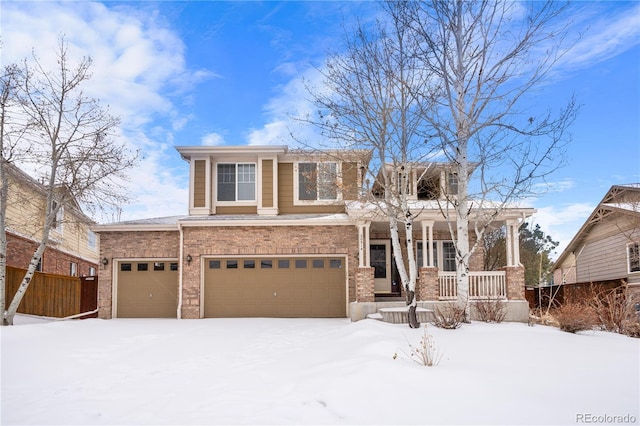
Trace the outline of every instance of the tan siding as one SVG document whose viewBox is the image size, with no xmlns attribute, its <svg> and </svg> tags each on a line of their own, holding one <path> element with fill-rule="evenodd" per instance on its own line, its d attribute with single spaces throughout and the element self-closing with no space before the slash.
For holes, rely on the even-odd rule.
<svg viewBox="0 0 640 426">
<path fill-rule="evenodd" d="M 206 160 L 194 160 L 194 194 L 193 207 L 206 207 Z"/>
<path fill-rule="evenodd" d="M 356 200 L 358 197 L 358 174 L 357 163 L 343 163 L 342 166 L 343 199 L 347 200 Z"/>
<path fill-rule="evenodd" d="M 627 274 L 627 265 L 626 246 L 628 242 L 625 236 L 621 234 L 617 234 L 600 240 L 587 243 L 577 259 L 577 282 L 581 283 L 583 282 L 602 281 L 611 279 L 624 278 Z"/>
<path fill-rule="evenodd" d="M 262 160 L 262 207 L 273 207 L 273 160 Z"/>
<path fill-rule="evenodd" d="M 245 214 L 257 214 L 257 206 L 218 206 L 216 209 L 216 215 Z"/>
<path fill-rule="evenodd" d="M 344 205 L 328 205 L 306 206 L 294 206 L 294 186 L 293 163 L 278 163 L 278 205 L 280 214 L 320 213 L 340 213 L 345 212 Z"/>
</svg>

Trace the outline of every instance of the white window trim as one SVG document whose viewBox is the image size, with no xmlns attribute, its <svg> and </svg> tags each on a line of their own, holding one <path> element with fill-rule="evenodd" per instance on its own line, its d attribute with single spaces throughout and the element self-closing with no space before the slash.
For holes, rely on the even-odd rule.
<svg viewBox="0 0 640 426">
<path fill-rule="evenodd" d="M 299 161 L 294 163 L 294 168 L 293 173 L 294 177 L 293 198 L 295 206 L 314 205 L 312 206 L 325 205 L 334 205 L 343 201 L 342 185 L 342 166 L 341 162 L 333 161 L 310 161 Z M 332 200 L 299 200 L 299 190 L 300 186 L 299 179 L 299 164 L 305 164 L 309 163 L 322 164 L 336 164 L 337 186 L 336 191 L 337 189 L 336 199 Z"/>
<path fill-rule="evenodd" d="M 228 206 L 258 206 L 258 199 L 257 195 L 258 191 L 259 170 L 257 162 L 253 162 L 239 161 L 235 162 L 231 161 L 222 161 L 215 164 L 215 186 L 214 184 L 215 192 L 214 197 L 216 205 L 221 207 Z M 235 199 L 235 201 L 222 201 L 218 200 L 218 165 L 228 165 L 232 164 L 236 166 Z M 238 196 L 238 165 L 245 165 L 247 164 L 254 165 L 255 171 L 254 194 L 254 200 L 237 200 Z"/>
</svg>

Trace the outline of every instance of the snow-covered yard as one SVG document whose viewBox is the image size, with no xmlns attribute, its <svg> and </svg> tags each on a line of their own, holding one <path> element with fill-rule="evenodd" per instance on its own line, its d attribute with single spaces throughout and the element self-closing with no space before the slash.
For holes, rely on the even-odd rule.
<svg viewBox="0 0 640 426">
<path fill-rule="evenodd" d="M 444 356 L 437 367 L 420 366 L 408 357 L 409 344 L 418 345 L 424 330 L 411 330 L 405 325 L 393 325 L 371 320 L 360 321 L 309 319 L 102 320 L 40 322 L 20 316 L 15 327 L 1 328 L 1 424 L 73 425 L 116 424 L 482 424 L 580 424 L 622 416 L 636 423 L 640 420 L 640 348 L 638 339 L 604 332 L 585 332 L 573 335 L 548 327 L 509 323 L 496 325 L 474 323 L 453 331 L 427 327 Z"/>
</svg>

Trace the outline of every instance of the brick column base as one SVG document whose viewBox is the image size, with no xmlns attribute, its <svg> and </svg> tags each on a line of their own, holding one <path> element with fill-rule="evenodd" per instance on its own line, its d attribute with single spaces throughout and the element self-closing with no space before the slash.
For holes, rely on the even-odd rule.
<svg viewBox="0 0 640 426">
<path fill-rule="evenodd" d="M 439 299 L 438 280 L 438 269 L 434 267 L 424 267 L 419 269 L 419 281 L 416 291 L 417 300 L 422 301 L 435 301 Z"/>
<path fill-rule="evenodd" d="M 375 302 L 374 267 L 359 267 L 356 271 L 356 301 L 361 302 Z"/>
<path fill-rule="evenodd" d="M 506 267 L 504 268 L 506 275 L 507 297 L 510 300 L 525 300 L 525 272 L 524 266 L 514 266 L 512 267 Z"/>
</svg>

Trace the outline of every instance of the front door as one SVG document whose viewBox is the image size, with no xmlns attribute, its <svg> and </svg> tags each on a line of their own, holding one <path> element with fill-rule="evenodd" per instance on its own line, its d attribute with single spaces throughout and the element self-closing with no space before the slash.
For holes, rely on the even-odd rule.
<svg viewBox="0 0 640 426">
<path fill-rule="evenodd" d="M 390 242 L 387 240 L 372 240 L 370 246 L 370 266 L 374 268 L 374 280 L 375 284 L 374 289 L 375 293 L 391 293 L 391 278 L 392 274 Z"/>
</svg>

